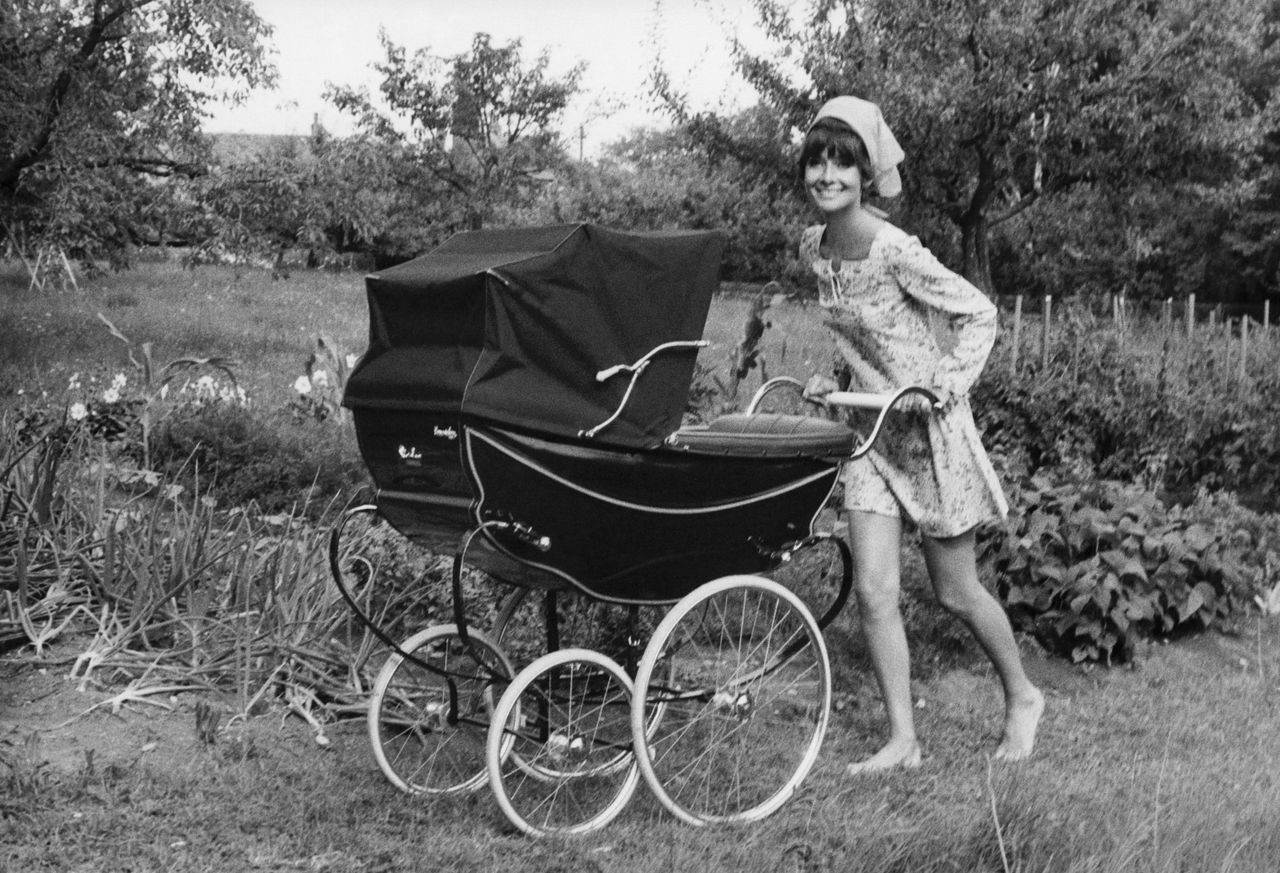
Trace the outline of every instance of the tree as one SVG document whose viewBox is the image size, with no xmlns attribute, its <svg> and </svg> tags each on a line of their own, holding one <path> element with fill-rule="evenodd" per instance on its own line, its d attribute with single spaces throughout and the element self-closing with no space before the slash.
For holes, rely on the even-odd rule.
<svg viewBox="0 0 1280 873">
<path fill-rule="evenodd" d="M 531 66 L 522 61 L 520 40 L 496 47 L 486 33 L 476 33 L 469 52 L 442 59 L 423 47 L 410 55 L 383 32 L 379 36 L 386 57 L 374 67 L 382 76 L 378 102 L 364 89 L 330 85 L 325 96 L 356 121 L 359 137 L 384 148 L 396 165 L 385 178 L 394 185 L 386 190 L 388 218 L 419 220 L 439 233 L 483 227 L 500 209 L 526 205 L 547 179 L 547 171 L 566 160 L 554 124 L 578 88 L 582 64 L 557 79 L 549 73 L 549 57 L 544 51 Z M 410 229 L 401 227 L 395 235 L 404 243 Z"/>
<path fill-rule="evenodd" d="M 199 129 L 208 105 L 228 87 L 246 89 L 271 82 L 275 72 L 265 60 L 263 44 L 271 30 L 254 12 L 250 0 L 9 0 L 0 14 L 0 229 L 9 248 L 26 257 L 51 250 L 82 259 L 103 258 L 123 262 L 131 245 L 156 234 L 172 207 L 172 187 L 154 182 L 194 177 L 204 172 L 206 151 Z"/>
<path fill-rule="evenodd" d="M 301 247 L 308 251 L 308 263 L 318 263 L 330 252 L 344 253 L 359 249 L 362 242 L 374 239 L 389 219 L 381 189 L 391 189 L 386 151 L 357 138 L 334 138 L 317 126 L 309 137 L 280 137 L 246 157 L 228 157 L 210 162 L 209 172 L 195 183 L 200 209 L 191 230 L 193 260 L 246 262 L 274 258 L 280 268 L 289 249 Z"/>
<path fill-rule="evenodd" d="M 801 126 L 823 100 L 838 93 L 855 93 L 880 102 L 911 159 L 904 173 L 907 202 L 926 205 L 958 230 L 962 272 L 990 291 L 990 230 L 1055 194 L 1098 185 L 1120 202 L 1134 189 L 1173 185 L 1202 204 L 1237 195 L 1243 161 L 1250 159 L 1257 136 L 1257 108 L 1247 100 L 1236 74 L 1241 62 L 1260 51 L 1261 14 L 1255 0 L 1164 0 L 1136 3 L 1119 0 L 812 0 L 800 22 L 778 0 L 755 0 L 760 22 L 777 50 L 757 53 L 737 45 L 738 68 L 765 100 Z"/>
</svg>

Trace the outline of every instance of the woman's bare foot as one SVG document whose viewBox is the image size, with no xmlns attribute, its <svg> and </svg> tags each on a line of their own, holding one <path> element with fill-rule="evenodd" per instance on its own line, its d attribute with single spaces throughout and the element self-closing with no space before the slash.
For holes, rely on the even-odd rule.
<svg viewBox="0 0 1280 873">
<path fill-rule="evenodd" d="M 1032 754 L 1037 727 L 1045 708 L 1045 699 L 1042 693 L 1033 687 L 1030 694 L 1021 700 L 1012 702 L 1007 706 L 1003 737 L 995 753 L 995 759 L 1006 761 L 1018 761 L 1026 759 Z"/>
<path fill-rule="evenodd" d="M 857 776 L 881 773 L 898 768 L 915 769 L 921 765 L 922 757 L 920 746 L 915 739 L 900 741 L 893 740 L 868 759 L 847 765 L 846 772 L 848 776 Z"/>
</svg>

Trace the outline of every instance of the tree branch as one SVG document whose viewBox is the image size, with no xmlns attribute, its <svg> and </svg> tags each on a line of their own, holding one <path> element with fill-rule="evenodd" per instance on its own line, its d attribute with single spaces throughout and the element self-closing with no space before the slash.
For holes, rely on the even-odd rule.
<svg viewBox="0 0 1280 873">
<path fill-rule="evenodd" d="M 113 167 L 122 167 L 137 172 L 158 177 L 184 176 L 188 178 L 193 178 L 208 175 L 207 165 L 164 158 L 148 158 L 136 156 L 117 156 L 83 163 L 79 166 L 85 169 L 103 169 Z"/>
<path fill-rule="evenodd" d="M 102 2 L 95 4 L 92 20 L 79 47 L 58 72 L 43 103 L 37 128 L 28 146 L 18 150 L 0 165 L 0 190 L 13 191 L 22 172 L 45 156 L 61 116 L 64 102 L 78 73 L 87 65 L 107 37 L 107 29 L 130 14 L 157 0 L 126 0 L 118 6 L 104 12 Z"/>
<path fill-rule="evenodd" d="M 1017 202 L 1006 212 L 998 216 L 988 220 L 988 227 L 993 228 L 998 225 L 1017 216 L 1036 202 L 1042 195 L 1042 191 L 1034 191 L 1030 194 L 1019 198 Z"/>
</svg>

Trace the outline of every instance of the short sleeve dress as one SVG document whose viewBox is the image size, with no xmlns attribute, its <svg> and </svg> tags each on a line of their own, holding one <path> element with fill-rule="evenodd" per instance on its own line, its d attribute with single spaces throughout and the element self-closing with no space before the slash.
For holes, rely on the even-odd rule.
<svg viewBox="0 0 1280 873">
<path fill-rule="evenodd" d="M 810 227 L 801 236 L 800 255 L 817 276 L 820 302 L 838 349 L 851 370 L 854 390 L 882 393 L 913 385 L 946 390 L 953 399 L 939 412 L 914 409 L 891 414 L 873 449 L 863 458 L 845 465 L 845 508 L 909 518 L 928 536 L 943 538 L 959 535 L 986 521 L 1005 518 L 1009 508 L 997 476 L 982 445 L 968 396 L 995 342 L 997 309 L 977 288 L 941 264 L 916 238 L 887 223 L 875 237 L 865 260 L 843 260 L 837 268 L 819 253 L 826 225 Z M 954 342 L 941 343 L 932 319 L 942 317 Z"/>
</svg>

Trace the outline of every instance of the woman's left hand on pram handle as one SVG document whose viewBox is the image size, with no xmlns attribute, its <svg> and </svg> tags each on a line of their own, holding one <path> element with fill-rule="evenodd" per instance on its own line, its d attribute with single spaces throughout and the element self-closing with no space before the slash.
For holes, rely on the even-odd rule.
<svg viewBox="0 0 1280 873">
<path fill-rule="evenodd" d="M 934 391 L 920 386 L 909 386 L 893 392 L 877 393 L 842 391 L 833 391 L 811 395 L 830 406 L 849 407 L 881 411 L 900 405 L 905 409 L 921 407 L 910 402 L 902 403 L 908 398 L 920 397 L 935 410 L 943 409 L 946 399 L 938 396 Z"/>
</svg>

